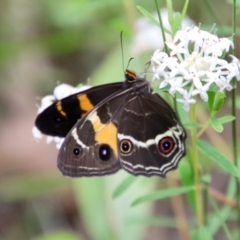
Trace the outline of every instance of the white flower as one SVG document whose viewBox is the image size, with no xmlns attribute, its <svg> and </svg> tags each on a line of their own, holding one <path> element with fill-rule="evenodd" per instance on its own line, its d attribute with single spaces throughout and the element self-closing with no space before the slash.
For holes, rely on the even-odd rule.
<svg viewBox="0 0 240 240">
<path fill-rule="evenodd" d="M 45 110 L 45 109 L 51 105 L 52 105 L 53 102 L 57 100 L 56 99 L 55 96 L 51 95 L 46 95 L 48 96 L 43 97 L 41 101 L 40 107 L 38 109 L 38 114 Z"/>
<path fill-rule="evenodd" d="M 227 77 L 221 76 L 216 80 L 216 85 L 218 86 L 220 91 L 224 91 L 225 89 L 229 91 L 232 90 L 233 87 L 231 86 L 229 82 L 233 79 L 229 79 L 225 78 Z"/>
<path fill-rule="evenodd" d="M 47 144 L 51 144 L 49 143 L 54 142 L 56 144 L 56 148 L 59 149 L 60 149 L 61 146 L 65 138 L 56 137 L 48 136 L 47 135 L 46 142 Z"/>
<path fill-rule="evenodd" d="M 197 88 L 192 91 L 192 95 L 194 96 L 198 94 L 199 94 L 202 100 L 206 102 L 208 101 L 208 96 L 207 92 L 209 88 L 212 83 L 211 81 L 210 81 L 204 85 L 202 83 L 200 80 L 201 79 L 195 78 L 194 82 L 194 86 Z"/>
<path fill-rule="evenodd" d="M 91 87 L 86 85 L 79 87 L 81 88 L 77 88 L 67 84 L 61 84 L 57 86 L 56 87 L 53 92 L 53 95 L 48 95 L 42 98 L 41 103 L 38 109 L 37 113 L 39 114 L 42 112 L 56 101 L 64 98 L 75 93 L 83 91 Z M 49 144 L 53 141 L 56 145 L 57 149 L 59 149 L 64 139 L 64 138 L 49 136 L 47 136 L 46 141 L 47 144 Z M 43 135 L 40 131 L 35 125 L 32 129 L 32 134 L 35 139 L 38 140 L 42 139 Z"/>
<path fill-rule="evenodd" d="M 183 103 L 183 107 L 186 112 L 188 112 L 190 109 L 190 104 L 192 104 L 196 103 L 196 100 L 192 98 L 191 99 L 192 94 L 191 91 L 192 93 L 191 89 L 190 92 L 188 92 L 185 90 L 182 91 L 183 98 L 181 99 L 177 99 L 178 102 L 182 102 Z"/>
<path fill-rule="evenodd" d="M 176 34 L 172 42 L 166 42 L 170 52 L 169 56 L 160 50 L 156 50 L 153 55 L 151 61 L 154 74 L 153 81 L 160 80 L 160 88 L 170 86 L 169 92 L 172 96 L 177 92 L 183 96 L 176 101 L 182 102 L 186 111 L 189 111 L 190 105 L 196 103 L 195 96 L 199 95 L 204 102 L 208 101 L 208 96 L 207 92 L 212 84 L 218 87 L 220 92 L 226 90 L 230 91 L 233 87 L 231 84 L 232 79 L 236 78 L 239 82 L 240 78 L 240 61 L 235 57 L 230 55 L 233 61 L 229 61 L 222 59 L 230 49 L 234 47 L 233 42 L 227 38 L 220 38 L 206 31 L 200 30 L 197 26 L 189 28 L 185 31 L 179 30 Z"/>
<path fill-rule="evenodd" d="M 162 49 L 164 45 L 164 43 L 162 39 L 162 35 L 161 31 L 158 26 L 154 24 L 145 17 L 140 17 L 136 22 L 134 26 L 135 33 L 130 48 L 130 55 L 134 57 L 143 53 L 147 51 L 152 51 L 156 49 Z M 164 8 L 160 10 L 161 17 L 163 24 L 164 28 L 170 31 L 171 28 L 169 24 L 168 17 L 168 9 Z M 194 22 L 187 16 L 183 19 L 182 24 L 182 28 L 184 29 L 187 27 L 194 26 Z M 169 33 L 165 32 L 165 36 L 167 40 L 171 41 L 172 37 Z M 152 14 L 153 16 L 156 20 L 158 23 L 158 16 L 156 12 Z"/>
<path fill-rule="evenodd" d="M 180 93 L 183 93 L 182 89 L 184 89 L 182 88 L 186 85 L 186 81 L 184 84 L 183 79 L 182 77 L 179 77 L 175 79 L 170 79 L 169 83 L 171 86 L 170 90 L 169 88 L 169 92 L 172 96 L 173 95 L 177 92 L 176 91 Z"/>
<path fill-rule="evenodd" d="M 35 125 L 32 129 L 32 134 L 36 140 L 42 139 L 42 134 L 36 126 Z"/>
</svg>

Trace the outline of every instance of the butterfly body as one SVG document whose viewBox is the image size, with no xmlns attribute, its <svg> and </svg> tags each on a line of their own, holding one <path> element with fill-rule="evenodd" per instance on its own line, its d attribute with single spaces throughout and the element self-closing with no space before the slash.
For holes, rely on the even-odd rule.
<svg viewBox="0 0 240 240">
<path fill-rule="evenodd" d="M 44 119 L 54 110 L 56 115 L 60 114 L 64 120 L 56 127 L 53 120 L 53 134 L 60 132 L 62 123 L 65 130 L 61 132 L 61 136 L 66 136 L 58 155 L 58 167 L 63 174 L 70 177 L 99 176 L 113 174 L 122 168 L 131 174 L 136 175 L 152 176 L 155 175 L 164 177 L 168 171 L 176 168 L 180 160 L 185 154 L 185 145 L 186 133 L 173 110 L 158 94 L 153 94 L 148 82 L 145 79 L 137 78 L 134 72 L 127 70 L 125 82 L 110 84 L 92 88 L 84 92 L 73 95 L 61 100 L 60 103 L 56 103 L 37 117 L 36 124 L 37 127 L 45 125 Z M 67 121 L 71 116 L 68 112 L 72 101 L 76 101 L 79 109 L 75 110 L 74 116 L 75 123 Z M 47 119 L 52 120 L 52 116 Z M 68 104 L 69 108 L 65 109 Z M 74 111 L 74 106 L 71 110 Z"/>
</svg>

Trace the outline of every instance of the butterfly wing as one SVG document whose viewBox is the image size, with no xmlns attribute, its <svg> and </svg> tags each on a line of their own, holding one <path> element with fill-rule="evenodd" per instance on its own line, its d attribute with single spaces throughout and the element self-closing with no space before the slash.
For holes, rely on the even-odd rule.
<svg viewBox="0 0 240 240">
<path fill-rule="evenodd" d="M 180 160 L 185 154 L 185 145 L 186 133 L 179 121 L 176 115 L 169 105 L 158 95 L 145 92 L 141 94 L 135 94 L 129 97 L 126 103 L 122 114 L 118 132 L 119 150 L 119 158 L 123 169 L 134 175 L 143 175 L 148 176 L 157 175 L 163 177 L 168 171 L 176 168 Z"/>
<path fill-rule="evenodd" d="M 111 174 L 119 170 L 121 167 L 118 156 L 118 144 L 117 139 L 119 118 L 124 106 L 124 100 L 129 90 L 122 91 L 122 90 L 106 99 L 98 105 L 82 119 L 78 121 L 66 137 L 58 154 L 58 167 L 63 174 L 71 177 L 94 176 L 98 176 Z"/>
<path fill-rule="evenodd" d="M 67 136 L 59 152 L 58 159 L 58 166 L 61 172 L 65 175 L 73 177 L 90 176 L 98 176 L 111 174 L 122 168 L 134 175 L 141 175 L 148 176 L 157 175 L 163 177 L 170 170 L 176 168 L 179 161 L 185 154 L 185 146 L 186 132 L 179 122 L 174 112 L 171 108 L 159 95 L 153 94 L 139 87 L 139 91 L 135 88 L 129 88 L 124 90 L 120 90 L 103 101 L 99 104 L 73 127 Z"/>
<path fill-rule="evenodd" d="M 38 115 L 35 121 L 35 126 L 44 134 L 54 136 L 65 137 L 67 134 L 78 120 L 83 117 L 91 110 L 100 102 L 115 92 L 123 88 L 123 82 L 119 82 L 115 83 L 98 86 L 69 96 L 65 98 L 55 102 Z"/>
</svg>

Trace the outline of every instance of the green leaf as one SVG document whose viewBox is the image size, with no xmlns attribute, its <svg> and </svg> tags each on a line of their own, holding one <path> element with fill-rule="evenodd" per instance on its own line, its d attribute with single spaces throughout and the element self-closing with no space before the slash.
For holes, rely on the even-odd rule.
<svg viewBox="0 0 240 240">
<path fill-rule="evenodd" d="M 142 7 L 141 6 L 137 6 L 137 9 L 146 17 L 154 24 L 160 28 L 160 23 L 154 18 L 152 14 Z M 167 33 L 171 34 L 169 30 L 165 28 L 164 27 L 164 31 Z"/>
<path fill-rule="evenodd" d="M 159 88 L 159 84 L 157 84 L 157 85 L 153 87 L 153 91 L 152 94 L 164 92 L 168 92 L 170 88 L 169 86 L 165 86 L 164 88 Z"/>
<path fill-rule="evenodd" d="M 218 216 L 218 217 L 221 222 L 221 224 L 223 228 L 225 234 L 228 240 L 233 240 L 233 238 L 232 238 L 229 230 L 225 222 L 222 218 L 221 214 L 216 202 L 212 196 L 210 195 L 209 194 L 209 198 L 213 207 L 215 211 Z"/>
<path fill-rule="evenodd" d="M 139 217 L 140 216 L 136 217 L 132 217 L 126 220 L 127 222 L 127 224 L 134 224 L 151 225 L 155 225 L 163 227 L 167 227 L 176 228 L 178 227 L 176 223 L 176 219 L 174 217 L 164 216 L 154 217 L 156 216 L 145 216 Z M 190 225 L 190 222 L 189 223 Z M 191 223 L 192 225 L 192 222 Z"/>
<path fill-rule="evenodd" d="M 206 226 L 202 226 L 198 229 L 196 229 L 191 232 L 191 239 L 194 240 L 203 240 L 201 239 L 208 240 L 213 240 L 213 237 Z"/>
<path fill-rule="evenodd" d="M 219 118 L 218 117 L 218 121 L 222 124 L 230 122 L 235 120 L 236 118 L 234 116 L 230 115 L 226 116 L 223 117 Z"/>
<path fill-rule="evenodd" d="M 56 232 L 49 233 L 39 237 L 32 239 L 35 240 L 67 240 L 65 239 L 70 240 L 78 240 L 85 239 L 76 234 L 72 232 L 68 231 L 58 231 Z"/>
<path fill-rule="evenodd" d="M 219 152 L 219 150 L 218 150 L 208 143 L 202 140 L 198 140 L 197 143 L 199 150 L 204 154 L 221 166 L 223 170 L 224 170 L 234 176 L 239 177 L 239 173 L 237 168 L 232 162 Z"/>
<path fill-rule="evenodd" d="M 182 160 L 181 160 L 178 168 L 180 175 L 181 181 L 183 186 L 193 186 L 194 184 L 194 174 L 192 169 L 188 160 L 190 156 L 189 155 L 189 150 L 187 153 L 187 157 L 186 157 Z M 191 191 L 186 194 L 191 207 L 194 212 L 196 213 L 196 204 L 195 193 L 192 191 Z"/>
<path fill-rule="evenodd" d="M 225 93 L 223 92 L 218 92 L 220 91 L 216 92 L 214 99 L 212 112 L 213 111 L 214 112 L 218 112 L 221 108 L 224 102 L 225 97 Z"/>
<path fill-rule="evenodd" d="M 182 11 L 182 15 L 181 13 L 182 16 L 182 20 L 186 15 L 186 13 L 188 8 L 189 2 L 189 0 L 187 0 L 186 2 L 185 0 L 184 6 Z"/>
<path fill-rule="evenodd" d="M 178 12 L 174 15 L 173 20 L 171 26 L 172 24 L 172 33 L 173 35 L 180 29 L 182 21 L 182 15 Z"/>
<path fill-rule="evenodd" d="M 123 180 L 120 184 L 114 191 L 112 196 L 113 198 L 114 199 L 118 197 L 125 191 L 129 188 L 136 179 L 136 177 L 132 176 L 128 176 L 127 178 Z"/>
<path fill-rule="evenodd" d="M 212 175 L 206 174 L 201 176 L 201 181 L 205 183 L 206 184 L 210 184 L 212 179 L 211 176 Z"/>
<path fill-rule="evenodd" d="M 209 108 L 211 112 L 213 111 L 213 107 L 215 95 L 215 92 L 211 91 L 209 91 L 207 92 L 208 96 L 208 102 Z"/>
<path fill-rule="evenodd" d="M 76 197 L 77 205 L 85 227 L 90 230 L 89 232 L 92 239 L 104 240 L 107 239 L 115 239 L 114 232 L 109 228 L 105 226 L 109 226 L 110 222 L 106 215 L 107 208 L 106 206 L 104 186 L 104 178 L 84 178 L 82 179 L 74 179 L 72 182 L 74 189 L 74 193 Z M 96 217 L 100 215 L 102 217 Z"/>
<path fill-rule="evenodd" d="M 208 102 L 210 110 L 212 114 L 213 115 L 220 110 L 224 102 L 225 97 L 225 93 L 223 92 L 216 91 L 218 92 L 210 91 L 208 91 Z"/>
<path fill-rule="evenodd" d="M 194 190 L 194 186 L 188 186 L 186 187 L 182 187 L 167 189 L 162 190 L 158 191 L 155 192 L 147 195 L 145 195 L 136 199 L 131 205 L 131 206 L 135 206 L 142 203 L 152 201 L 158 200 L 174 196 L 181 194 L 183 194 L 191 191 Z"/>
<path fill-rule="evenodd" d="M 168 20 L 170 24 L 171 24 L 173 16 L 173 9 L 172 0 L 166 0 L 167 7 L 168 13 Z"/>
<path fill-rule="evenodd" d="M 158 21 L 153 17 L 153 15 L 144 8 L 140 6 L 137 6 L 137 8 L 142 14 L 148 18 L 151 22 L 159 27 L 160 27 L 160 25 Z"/>
<path fill-rule="evenodd" d="M 183 126 L 188 129 L 197 128 L 202 128 L 203 126 L 204 125 L 197 123 L 193 123 L 189 122 L 187 123 L 183 123 Z"/>
<path fill-rule="evenodd" d="M 223 126 L 222 125 L 217 118 L 213 117 L 211 117 L 211 124 L 215 131 L 220 132 L 224 131 L 223 130 Z"/>
</svg>

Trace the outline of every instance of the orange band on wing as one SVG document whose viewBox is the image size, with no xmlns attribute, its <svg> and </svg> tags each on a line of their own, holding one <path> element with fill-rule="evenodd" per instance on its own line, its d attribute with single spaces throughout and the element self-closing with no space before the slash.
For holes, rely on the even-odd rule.
<svg viewBox="0 0 240 240">
<path fill-rule="evenodd" d="M 59 111 L 61 115 L 66 116 L 67 114 L 63 111 L 62 106 L 61 100 L 60 102 L 59 100 L 56 104 L 56 109 L 57 107 L 58 113 Z"/>
<path fill-rule="evenodd" d="M 79 103 L 81 110 L 85 111 L 84 112 L 80 117 L 82 118 L 85 115 L 91 110 L 95 107 L 94 106 L 90 101 L 86 94 L 81 94 L 83 95 L 78 95 L 78 97 L 77 97 L 79 101 Z"/>
<path fill-rule="evenodd" d="M 95 133 L 95 140 L 96 140 L 98 144 L 105 144 L 109 145 L 112 149 L 116 157 L 118 157 L 117 138 L 117 127 L 111 122 L 110 122 L 106 124 L 102 124 L 100 119 L 97 115 L 97 113 L 93 113 L 91 117 L 91 122 L 92 122 Z"/>
</svg>

